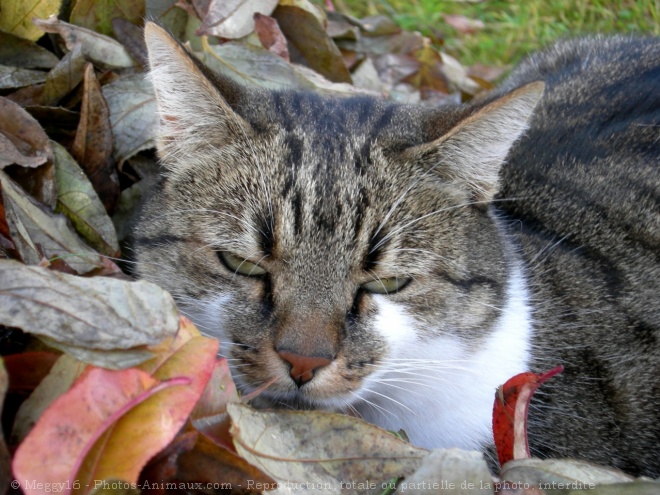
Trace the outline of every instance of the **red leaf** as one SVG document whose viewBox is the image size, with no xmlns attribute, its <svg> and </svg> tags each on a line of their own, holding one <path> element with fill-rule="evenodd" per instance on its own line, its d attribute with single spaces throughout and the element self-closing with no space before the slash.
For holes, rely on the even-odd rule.
<svg viewBox="0 0 660 495">
<path fill-rule="evenodd" d="M 73 483 L 86 455 L 105 431 L 129 410 L 161 390 L 182 383 L 182 379 L 159 382 L 141 370 L 133 369 L 114 371 L 90 367 L 70 390 L 53 402 L 17 450 L 12 467 L 16 478 L 24 483 L 33 480 L 37 483 L 21 485 L 22 490 L 28 495 L 43 493 L 37 486 L 48 486 L 52 483 L 69 481 Z"/>
<path fill-rule="evenodd" d="M 530 457 L 527 435 L 527 416 L 529 404 L 532 396 L 539 386 L 549 378 L 563 371 L 563 366 L 559 366 L 543 374 L 536 374 L 529 372 L 519 374 L 511 378 L 497 389 L 493 410 L 493 434 L 500 464 L 503 465 L 510 460 Z"/>
</svg>

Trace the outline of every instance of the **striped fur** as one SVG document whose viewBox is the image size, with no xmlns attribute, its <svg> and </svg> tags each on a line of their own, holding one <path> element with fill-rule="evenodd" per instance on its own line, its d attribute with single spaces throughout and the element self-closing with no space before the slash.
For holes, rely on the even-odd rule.
<svg viewBox="0 0 660 495">
<path fill-rule="evenodd" d="M 613 463 L 636 473 L 660 474 L 658 460 L 623 445 L 635 444 L 650 451 L 658 446 L 658 412 L 649 407 L 660 395 L 650 372 L 658 370 L 658 229 L 657 117 L 650 104 L 618 121 L 618 99 L 605 100 L 602 92 L 627 92 L 623 74 L 607 83 L 572 72 L 546 54 L 521 67 L 502 91 L 472 105 L 439 109 L 402 105 L 364 96 L 336 98 L 295 91 L 267 91 L 244 87 L 207 71 L 157 26 L 147 26 L 147 43 L 161 120 L 159 151 L 165 174 L 145 205 L 135 237 L 139 275 L 168 288 L 203 331 L 220 339 L 239 386 L 246 392 L 273 381 L 257 401 L 263 406 L 330 409 L 359 415 L 381 426 L 406 429 L 414 444 L 484 448 L 490 439 L 489 415 L 495 388 L 513 374 L 530 368 L 542 370 L 564 362 L 568 372 L 542 398 L 534 415 L 538 453 L 575 455 Z M 557 48 L 585 62 L 584 53 L 601 50 L 603 55 L 585 57 L 594 64 L 611 64 L 608 53 L 658 42 L 617 40 L 602 48 L 595 40 Z M 281 350 L 330 360 L 299 388 L 289 376 L 289 365 L 277 354 Z M 230 268 L 222 253 L 229 253 L 263 268 L 264 275 L 246 276 L 239 267 Z M 593 210 L 589 197 L 600 185 L 619 189 L 621 194 Z M 589 132 L 611 126 L 625 130 L 621 142 L 598 141 Z M 405 280 L 398 292 L 375 295 L 371 281 Z M 649 53 L 636 59 L 641 66 L 658 71 L 658 62 Z M 617 421 L 640 421 L 646 431 L 636 431 Z M 578 124 L 558 137 L 552 132 L 569 125 L 573 117 Z M 610 107 L 607 122 L 592 108 Z M 598 447 L 601 436 L 608 440 L 606 453 Z M 573 108 L 557 116 L 555 105 Z M 582 147 L 598 147 L 585 156 Z M 624 431 L 623 441 L 609 442 Z M 531 116 L 540 97 L 539 113 Z M 512 146 L 508 165 L 501 168 Z"/>
</svg>

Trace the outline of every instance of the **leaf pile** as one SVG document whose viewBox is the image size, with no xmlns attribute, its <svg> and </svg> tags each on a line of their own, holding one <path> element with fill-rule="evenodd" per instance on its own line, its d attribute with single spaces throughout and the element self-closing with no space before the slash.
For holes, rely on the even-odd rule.
<svg viewBox="0 0 660 495">
<path fill-rule="evenodd" d="M 115 263 L 130 232 L 130 216 L 159 171 L 154 155 L 155 105 L 152 89 L 144 74 L 146 56 L 141 23 L 146 18 L 158 20 L 212 68 L 242 83 L 272 88 L 291 87 L 335 94 L 369 93 L 409 102 L 424 100 L 437 104 L 464 101 L 491 84 L 476 77 L 418 33 L 404 32 L 386 17 L 358 19 L 335 12 L 324 12 L 306 0 L 72 0 L 0 0 L 0 326 L 0 394 L 5 430 L 0 432 L 0 495 L 6 493 L 13 477 L 24 494 L 63 493 L 202 493 L 402 493 L 437 484 L 457 493 L 505 493 L 507 486 L 495 484 L 480 454 L 452 450 L 428 452 L 355 418 L 316 412 L 258 412 L 239 399 L 225 359 L 217 358 L 218 342 L 203 336 L 178 312 L 170 295 L 151 283 L 131 281 Z M 502 480 L 542 479 L 550 471 L 563 480 L 583 480 L 589 468 L 526 463 L 519 460 Z M 607 471 L 597 482 L 629 481 Z"/>
</svg>

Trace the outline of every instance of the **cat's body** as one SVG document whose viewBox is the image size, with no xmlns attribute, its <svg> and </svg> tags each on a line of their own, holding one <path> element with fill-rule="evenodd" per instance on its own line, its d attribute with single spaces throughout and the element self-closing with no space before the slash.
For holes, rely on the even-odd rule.
<svg viewBox="0 0 660 495">
<path fill-rule="evenodd" d="M 145 207 L 136 240 L 139 274 L 169 289 L 204 332 L 220 337 L 238 383 L 246 392 L 273 380 L 260 399 L 264 405 L 329 409 L 353 413 L 386 428 L 406 430 L 414 444 L 431 447 L 484 448 L 490 441 L 490 415 L 496 387 L 514 374 L 531 369 L 542 372 L 562 363 L 567 371 L 543 389 L 532 412 L 531 446 L 542 455 L 578 456 L 623 467 L 631 472 L 660 475 L 660 310 L 658 120 L 658 41 L 618 40 L 601 52 L 635 53 L 623 75 L 617 62 L 605 82 L 597 71 L 612 55 L 597 55 L 598 41 L 557 49 L 569 53 L 580 52 L 578 65 L 553 64 L 548 56 L 519 69 L 501 93 L 473 106 L 439 109 L 398 105 L 369 97 L 329 98 L 306 93 L 247 90 L 203 70 L 158 28 L 147 27 L 151 67 L 161 114 L 159 149 L 167 174 Z M 545 78 L 547 87 L 527 136 L 515 146 L 498 180 L 503 159 L 526 126 L 544 86 L 527 82 Z M 631 97 L 625 77 L 639 81 Z"/>
</svg>

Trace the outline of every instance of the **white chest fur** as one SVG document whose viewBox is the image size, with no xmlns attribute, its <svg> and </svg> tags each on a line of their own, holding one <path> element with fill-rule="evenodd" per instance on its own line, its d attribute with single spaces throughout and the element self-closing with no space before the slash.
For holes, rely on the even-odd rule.
<svg viewBox="0 0 660 495">
<path fill-rule="evenodd" d="M 513 375 L 527 370 L 531 344 L 531 315 L 525 281 L 518 267 L 512 275 L 507 290 L 507 300 L 493 328 L 485 329 L 486 339 L 476 348 L 454 336 L 443 336 L 421 342 L 415 329 L 417 322 L 399 305 L 391 302 L 384 296 L 376 297 L 379 308 L 377 328 L 390 344 L 391 353 L 386 366 L 370 377 L 359 394 L 360 400 L 353 405 L 365 420 L 391 430 L 405 430 L 413 444 L 430 448 L 457 447 L 468 449 L 478 449 L 491 440 L 491 425 L 492 407 L 497 387 Z"/>
</svg>

